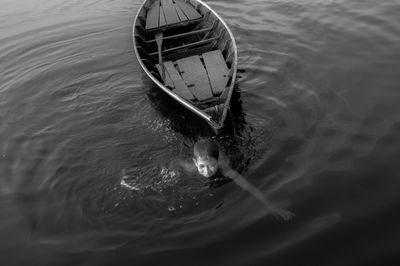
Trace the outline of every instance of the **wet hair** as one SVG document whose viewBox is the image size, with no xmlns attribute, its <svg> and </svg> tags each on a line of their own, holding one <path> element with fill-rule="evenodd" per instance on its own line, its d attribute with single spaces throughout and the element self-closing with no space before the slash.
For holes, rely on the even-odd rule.
<svg viewBox="0 0 400 266">
<path fill-rule="evenodd" d="M 213 141 L 205 139 L 201 139 L 194 144 L 194 155 L 195 159 L 200 158 L 198 157 L 209 158 L 213 158 L 218 160 L 219 154 L 219 149 L 217 144 Z"/>
</svg>

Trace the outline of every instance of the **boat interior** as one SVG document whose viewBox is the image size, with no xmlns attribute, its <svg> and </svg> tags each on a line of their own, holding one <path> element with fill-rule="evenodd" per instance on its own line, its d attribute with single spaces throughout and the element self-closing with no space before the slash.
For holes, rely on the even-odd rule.
<svg viewBox="0 0 400 266">
<path fill-rule="evenodd" d="M 195 1 L 175 0 L 149 0 L 144 5 L 138 16 L 135 28 L 135 38 L 137 50 L 145 66 L 150 73 L 167 87 L 182 98 L 189 101 L 205 112 L 212 113 L 224 105 L 232 83 L 233 70 L 234 50 L 232 42 L 228 32 L 219 19 L 207 8 Z M 161 58 L 158 56 L 161 48 Z"/>
</svg>

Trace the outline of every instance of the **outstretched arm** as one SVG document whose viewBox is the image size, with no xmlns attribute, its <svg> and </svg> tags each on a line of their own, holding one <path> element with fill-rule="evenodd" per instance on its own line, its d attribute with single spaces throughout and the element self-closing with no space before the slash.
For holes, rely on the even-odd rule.
<svg viewBox="0 0 400 266">
<path fill-rule="evenodd" d="M 287 221 L 291 219 L 294 215 L 292 212 L 282 209 L 278 207 L 272 203 L 265 197 L 264 196 L 260 190 L 259 190 L 250 183 L 242 176 L 234 170 L 229 167 L 230 166 L 225 166 L 223 170 L 224 175 L 232 179 L 235 183 L 241 187 L 246 190 L 263 203 L 266 207 L 270 209 L 275 218 L 277 218 L 281 217 L 285 220 Z"/>
</svg>

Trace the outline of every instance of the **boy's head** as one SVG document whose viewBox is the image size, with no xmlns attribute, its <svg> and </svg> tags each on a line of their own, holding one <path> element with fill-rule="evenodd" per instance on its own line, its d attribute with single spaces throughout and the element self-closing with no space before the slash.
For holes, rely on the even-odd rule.
<svg viewBox="0 0 400 266">
<path fill-rule="evenodd" d="M 212 141 L 203 139 L 195 143 L 194 148 L 194 156 L 193 160 L 196 166 L 199 173 L 203 176 L 207 178 L 213 176 L 217 172 L 218 168 L 219 149 L 216 143 Z"/>
</svg>

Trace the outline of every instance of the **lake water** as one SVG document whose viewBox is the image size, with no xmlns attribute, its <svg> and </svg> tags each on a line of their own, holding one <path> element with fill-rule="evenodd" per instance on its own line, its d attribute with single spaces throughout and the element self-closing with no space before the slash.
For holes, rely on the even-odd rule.
<svg viewBox="0 0 400 266">
<path fill-rule="evenodd" d="M 155 87 L 142 71 L 134 54 L 131 36 L 133 19 L 141 3 L 137 0 L 84 0 L 78 1 L 0 0 L 0 209 L 0 262 L 4 265 L 321 265 L 399 265 L 400 219 L 400 4 L 394 0 L 371 1 L 367 0 L 219 0 L 206 2 L 223 17 L 236 37 L 240 70 L 227 129 L 215 138 L 228 153 L 234 167 L 276 204 L 295 213 L 295 218 L 288 222 L 276 219 L 254 198 L 231 182 L 218 187 L 209 187 L 205 180 L 184 178 L 167 169 L 168 162 L 176 158 L 189 158 L 194 140 L 199 137 L 212 137 L 210 130 L 197 119 L 170 100 Z M 142 187 L 139 191 L 131 190 L 120 183 L 125 180 Z"/>
</svg>

